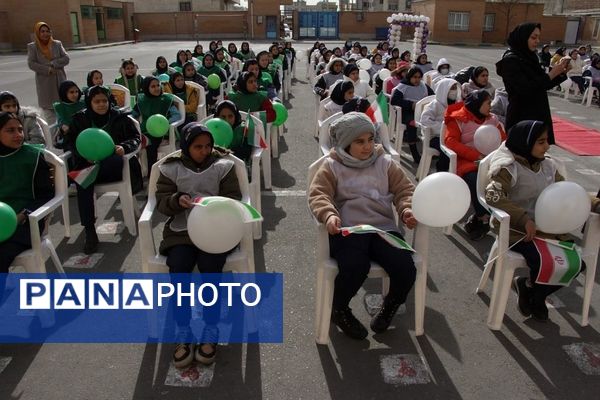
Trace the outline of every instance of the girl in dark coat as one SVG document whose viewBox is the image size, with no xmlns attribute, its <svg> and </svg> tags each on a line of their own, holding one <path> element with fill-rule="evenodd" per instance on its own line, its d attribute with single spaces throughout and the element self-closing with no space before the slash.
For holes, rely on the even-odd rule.
<svg viewBox="0 0 600 400">
<path fill-rule="evenodd" d="M 518 122 L 525 120 L 538 120 L 544 122 L 548 127 L 548 141 L 551 145 L 555 143 L 550 109 L 547 95 L 547 91 L 567 79 L 566 73 L 568 69 L 568 59 L 561 60 L 550 72 L 546 73 L 540 65 L 536 50 L 539 40 L 541 25 L 533 23 L 524 23 L 519 25 L 511 32 L 507 41 L 510 47 L 496 64 L 498 75 L 502 77 L 508 96 L 509 102 L 506 119 L 506 129 L 508 130 Z"/>
</svg>

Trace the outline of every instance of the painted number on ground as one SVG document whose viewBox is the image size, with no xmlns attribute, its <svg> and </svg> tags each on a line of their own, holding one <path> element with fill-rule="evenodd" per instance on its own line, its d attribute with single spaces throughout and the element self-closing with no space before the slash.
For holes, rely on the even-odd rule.
<svg viewBox="0 0 600 400">
<path fill-rule="evenodd" d="M 584 374 L 589 375 L 600 375 L 600 344 L 596 343 L 574 343 L 574 344 L 562 346 L 571 359 Z"/>
<path fill-rule="evenodd" d="M 429 372 L 424 362 L 418 354 L 399 354 L 395 355 L 386 355 L 380 357 L 380 365 L 383 378 L 385 383 L 393 385 L 400 385 L 423 384 L 429 383 L 431 380 Z"/>
</svg>

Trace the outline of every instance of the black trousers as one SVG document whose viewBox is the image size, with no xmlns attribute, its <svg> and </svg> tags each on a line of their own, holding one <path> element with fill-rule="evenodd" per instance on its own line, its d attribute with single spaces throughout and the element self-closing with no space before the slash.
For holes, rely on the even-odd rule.
<svg viewBox="0 0 600 400">
<path fill-rule="evenodd" d="M 158 138 L 150 136 L 146 136 L 148 140 L 146 149 L 147 161 L 147 170 L 149 175 L 154 164 L 158 159 L 158 148 L 162 142 L 163 138 Z"/>
<path fill-rule="evenodd" d="M 489 213 L 487 211 L 479 202 L 477 196 L 477 172 L 473 171 L 466 174 L 462 177 L 467 184 L 469 188 L 471 200 L 471 203 L 475 211 L 475 215 L 478 217 L 481 217 Z"/>
<path fill-rule="evenodd" d="M 525 259 L 530 271 L 530 279 L 533 289 L 533 298 L 535 302 L 539 304 L 544 302 L 547 296 L 564 287 L 559 285 L 548 285 L 535 283 L 537 277 L 540 269 L 541 261 L 539 254 L 533 242 L 525 242 L 521 241 L 514 246 L 511 250 L 520 253 Z M 586 267 L 585 263 L 582 261 L 581 271 L 585 271 Z"/>
<path fill-rule="evenodd" d="M 76 185 L 77 191 L 77 201 L 81 224 L 85 227 L 92 227 L 95 222 L 94 191 L 94 184 L 96 183 L 104 183 L 116 182 L 123 179 L 122 174 L 124 158 L 115 154 L 100 162 L 100 167 L 95 183 L 85 189 L 79 185 Z"/>
<path fill-rule="evenodd" d="M 449 163 L 450 161 L 446 154 L 441 151 L 440 141 L 440 137 L 435 137 L 430 139 L 429 147 L 436 149 L 440 153 L 436 164 L 436 172 L 445 172 L 449 170 Z"/>
<path fill-rule="evenodd" d="M 191 275 L 196 265 L 201 273 L 221 273 L 228 255 L 233 249 L 225 253 L 215 254 L 207 253 L 191 245 L 178 245 L 168 249 L 167 259 L 167 263 L 170 273 L 181 274 L 183 275 L 178 277 L 178 282 L 190 282 Z M 202 313 L 204 322 L 208 325 L 216 325 L 220 317 L 220 312 L 219 301 L 214 306 L 205 308 Z M 181 307 L 175 314 L 176 323 L 178 327 L 185 327 L 189 326 L 191 315 L 191 307 Z"/>
<path fill-rule="evenodd" d="M 416 278 L 416 270 L 411 252 L 393 247 L 384 240 L 377 234 L 354 234 L 344 237 L 340 234 L 329 236 L 330 254 L 338 263 L 339 272 L 335 280 L 333 309 L 344 309 L 359 290 L 369 273 L 371 261 L 378 263 L 390 277 L 390 287 L 388 298 L 401 303 L 405 302 L 408 294 L 413 286 Z M 393 232 L 396 236 L 401 237 L 399 233 Z"/>
</svg>

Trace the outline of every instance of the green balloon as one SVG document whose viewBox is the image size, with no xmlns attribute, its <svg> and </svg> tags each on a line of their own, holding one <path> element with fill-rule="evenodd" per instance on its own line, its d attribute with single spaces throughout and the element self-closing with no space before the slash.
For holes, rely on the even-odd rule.
<svg viewBox="0 0 600 400">
<path fill-rule="evenodd" d="M 276 102 L 273 102 L 273 107 L 276 113 L 276 117 L 274 122 L 273 123 L 275 126 L 279 126 L 283 124 L 287 121 L 288 117 L 288 111 L 284 105 L 280 103 Z"/>
<path fill-rule="evenodd" d="M 233 132 L 232 128 L 230 124 L 224 120 L 219 118 L 212 118 L 206 122 L 206 126 L 211 133 L 214 139 L 215 145 L 222 147 L 227 148 L 229 147 L 233 139 Z"/>
<path fill-rule="evenodd" d="M 170 125 L 168 119 L 164 116 L 160 114 L 154 114 L 147 119 L 146 126 L 146 130 L 151 136 L 159 138 L 165 136 L 169 130 Z"/>
<path fill-rule="evenodd" d="M 12 207 L 5 203 L 0 202 L 0 243 L 8 239 L 13 235 L 16 230 L 17 226 L 17 217 L 15 212 Z"/>
<path fill-rule="evenodd" d="M 87 128 L 78 135 L 76 141 L 76 149 L 82 157 L 93 162 L 100 161 L 114 154 L 115 146 L 113 139 L 106 131 L 98 128 Z"/>
<path fill-rule="evenodd" d="M 177 72 L 182 73 L 182 68 L 178 66 L 175 66 L 174 68 Z"/>
<path fill-rule="evenodd" d="M 213 73 L 214 74 L 210 74 L 207 78 L 208 86 L 210 89 L 217 89 L 219 88 L 221 84 L 221 80 L 219 76 L 218 75 Z"/>
<path fill-rule="evenodd" d="M 158 80 L 162 83 L 164 83 L 169 82 L 170 78 L 168 74 L 164 73 L 158 76 Z"/>
<path fill-rule="evenodd" d="M 260 77 L 260 81 L 264 84 L 262 85 L 268 85 L 273 84 L 273 79 L 270 73 L 264 72 L 263 72 Z"/>
</svg>

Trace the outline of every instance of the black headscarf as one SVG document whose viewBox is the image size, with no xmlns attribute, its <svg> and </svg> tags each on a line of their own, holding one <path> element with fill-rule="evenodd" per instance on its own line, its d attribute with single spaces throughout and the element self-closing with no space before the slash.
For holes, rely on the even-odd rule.
<svg viewBox="0 0 600 400">
<path fill-rule="evenodd" d="M 78 89 L 79 94 L 77 100 L 78 102 L 81 98 L 81 94 L 82 95 L 81 91 L 75 82 L 68 80 L 66 80 L 61 83 L 59 87 L 59 97 L 62 102 L 68 103 L 72 103 L 67 97 L 67 93 L 70 88 L 75 87 Z"/>
<path fill-rule="evenodd" d="M 349 77 L 352 72 L 355 71 L 359 71 L 359 69 L 357 65 L 355 64 L 349 63 L 351 64 L 348 64 L 344 67 L 343 72 L 345 76 Z"/>
<path fill-rule="evenodd" d="M 14 119 L 20 122 L 18 118 L 15 114 L 6 112 L 1 112 L 0 110 L 0 129 L 2 129 L 10 120 Z M 14 152 L 16 150 L 15 149 L 7 147 L 0 143 L 0 156 L 3 156 Z M 11 93 L 9 92 L 1 92 L 4 93 Z"/>
<path fill-rule="evenodd" d="M 17 98 L 12 92 L 8 91 L 4 91 L 0 92 L 0 106 L 6 102 L 11 101 L 11 100 L 16 102 L 17 107 L 17 114 L 18 114 L 20 110 L 20 106 L 19 102 Z"/>
<path fill-rule="evenodd" d="M 477 82 L 477 78 L 484 72 L 488 72 L 489 73 L 488 69 L 482 66 L 478 66 L 472 70 L 471 79 L 473 83 L 477 86 L 483 88 L 487 85 L 481 85 Z"/>
<path fill-rule="evenodd" d="M 344 104 L 342 110 L 343 114 L 346 114 L 350 112 L 359 112 L 366 113 L 368 109 L 369 109 L 371 105 L 368 99 L 361 97 L 355 97 Z"/>
<path fill-rule="evenodd" d="M 507 139 L 505 143 L 506 147 L 512 152 L 528 160 L 529 163 L 532 164 L 543 160 L 532 156 L 531 152 L 536 142 L 541 135 L 549 129 L 542 121 L 528 120 L 524 120 L 519 122 L 509 129 Z"/>
<path fill-rule="evenodd" d="M 233 113 L 235 115 L 235 119 L 234 123 L 232 127 L 234 129 L 240 125 L 242 121 L 241 115 L 236 105 L 232 101 L 228 100 L 224 100 L 220 102 L 219 102 L 214 113 L 215 117 L 217 117 L 223 109 L 230 109 Z"/>
<path fill-rule="evenodd" d="M 423 74 L 422 71 L 417 67 L 411 67 L 407 72 L 405 76 L 402 80 L 401 82 L 408 85 L 412 85 L 410 81 L 412 77 L 418 73 L 422 78 Z"/>
<path fill-rule="evenodd" d="M 92 123 L 97 127 L 102 128 L 109 122 L 111 106 L 110 102 L 111 94 L 109 89 L 102 86 L 94 86 L 89 89 L 87 96 L 85 98 L 86 108 L 85 113 L 87 117 L 91 119 Z M 107 113 L 103 115 L 96 113 L 92 108 L 92 99 L 99 95 L 105 95 L 109 103 L 109 107 Z"/>
<path fill-rule="evenodd" d="M 247 89 L 247 82 L 251 76 L 256 78 L 256 75 L 251 72 L 247 71 L 243 71 L 245 72 L 240 73 L 236 81 L 236 89 L 241 92 L 245 94 L 249 94 L 248 90 Z"/>
<path fill-rule="evenodd" d="M 350 81 L 346 80 L 346 81 L 338 82 L 331 91 L 330 98 L 333 102 L 339 105 L 342 105 L 346 103 L 345 97 L 345 93 L 349 90 L 354 88 L 354 84 Z"/>
<path fill-rule="evenodd" d="M 165 57 L 161 56 L 158 56 L 155 63 L 156 73 L 159 74 L 168 73 L 169 69 L 169 65 Z M 165 62 L 165 66 L 164 68 L 160 68 L 159 65 L 159 63 L 161 60 Z"/>
<path fill-rule="evenodd" d="M 519 55 L 519 56 L 532 63 L 539 64 L 539 60 L 535 50 L 533 51 L 529 50 L 528 44 L 528 40 L 533 31 L 537 28 L 541 30 L 541 24 L 537 23 L 524 23 L 517 25 L 509 35 L 507 42 L 511 50 Z"/>
<path fill-rule="evenodd" d="M 182 153 L 186 156 L 190 158 L 189 148 L 196 138 L 202 135 L 206 135 L 210 138 L 210 142 L 211 148 L 214 147 L 214 139 L 208 128 L 198 122 L 191 122 L 184 126 L 181 133 L 180 146 Z"/>
<path fill-rule="evenodd" d="M 477 118 L 481 120 L 486 120 L 484 119 L 488 118 L 479 111 L 482 104 L 487 100 L 491 99 L 490 95 L 487 91 L 483 90 L 477 90 L 472 92 L 465 98 L 464 103 L 465 107 Z"/>
<path fill-rule="evenodd" d="M 400 58 L 403 61 L 407 61 L 404 59 L 406 55 L 407 55 L 411 56 L 409 55 L 412 54 L 408 50 L 401 53 Z M 411 62 L 409 61 L 408 61 L 406 62 Z"/>
<path fill-rule="evenodd" d="M 149 88 L 152 81 L 155 80 L 160 82 L 157 77 L 151 76 L 147 76 L 143 78 L 141 89 L 145 96 L 149 98 L 157 97 L 161 96 L 155 96 L 150 93 Z M 161 95 L 162 93 L 162 86 L 161 88 Z"/>
<path fill-rule="evenodd" d="M 98 73 L 102 75 L 101 71 L 95 69 L 89 72 L 88 72 L 87 76 L 86 81 L 88 88 L 94 86 L 93 79 L 94 74 Z"/>
<path fill-rule="evenodd" d="M 173 94 L 185 93 L 186 91 L 185 82 L 183 88 L 180 89 L 175 86 L 175 82 L 176 78 L 180 77 L 185 80 L 183 74 L 179 72 L 174 72 L 170 77 L 169 82 Z"/>
</svg>

